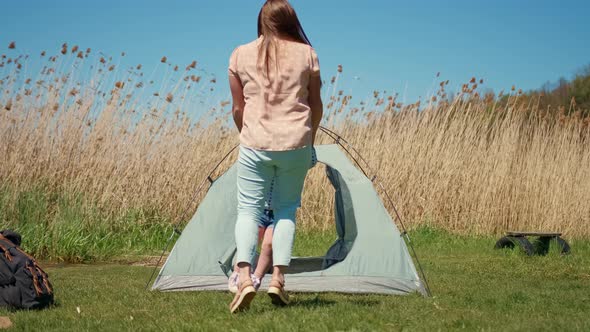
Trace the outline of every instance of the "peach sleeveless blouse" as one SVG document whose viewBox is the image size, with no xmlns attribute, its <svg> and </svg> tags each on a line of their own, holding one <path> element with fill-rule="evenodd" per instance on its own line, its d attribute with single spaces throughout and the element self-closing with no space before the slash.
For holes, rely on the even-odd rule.
<svg viewBox="0 0 590 332">
<path fill-rule="evenodd" d="M 312 126 L 311 121 L 311 112 L 308 101 L 308 87 L 311 76 L 320 76 L 319 62 L 317 55 L 313 48 L 305 44 L 289 41 L 281 40 L 278 53 L 279 66 L 277 71 L 272 61 L 269 67 L 268 77 L 257 68 L 258 58 L 258 47 L 263 36 L 254 41 L 240 46 L 233 51 L 229 63 L 229 75 L 235 76 L 242 82 L 245 105 L 243 112 L 243 126 L 240 136 L 240 143 L 244 146 L 258 150 L 273 151 L 283 151 L 296 149 L 311 145 Z"/>
</svg>

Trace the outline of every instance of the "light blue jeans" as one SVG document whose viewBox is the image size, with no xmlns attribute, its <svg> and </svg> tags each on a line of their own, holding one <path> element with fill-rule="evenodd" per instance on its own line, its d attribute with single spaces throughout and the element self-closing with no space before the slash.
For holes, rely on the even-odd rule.
<svg viewBox="0 0 590 332">
<path fill-rule="evenodd" d="M 312 166 L 312 146 L 286 151 L 262 151 L 240 146 L 237 169 L 238 209 L 235 233 L 237 252 L 237 263 L 245 262 L 254 265 L 254 259 L 258 242 L 258 232 L 259 222 L 262 218 L 266 200 L 271 190 L 271 183 L 275 178 L 272 190 L 272 206 L 274 213 L 274 228 L 272 244 L 274 266 L 289 266 L 295 231 L 295 218 L 296 210 L 300 206 L 301 194 L 308 169 Z"/>
</svg>

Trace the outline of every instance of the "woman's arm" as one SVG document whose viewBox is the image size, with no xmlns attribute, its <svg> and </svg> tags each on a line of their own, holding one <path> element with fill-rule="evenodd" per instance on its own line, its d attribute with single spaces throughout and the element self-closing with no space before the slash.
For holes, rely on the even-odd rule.
<svg viewBox="0 0 590 332">
<path fill-rule="evenodd" d="M 230 90 L 231 90 L 233 102 L 232 103 L 232 113 L 235 125 L 240 133 L 243 125 L 243 113 L 245 105 L 242 83 L 237 76 L 229 75 Z"/>
<path fill-rule="evenodd" d="M 323 105 L 320 92 L 321 86 L 321 79 L 319 75 L 311 76 L 309 84 L 309 105 L 311 110 L 312 128 L 312 146 L 315 142 L 315 137 L 321 121 L 323 114 Z"/>
</svg>

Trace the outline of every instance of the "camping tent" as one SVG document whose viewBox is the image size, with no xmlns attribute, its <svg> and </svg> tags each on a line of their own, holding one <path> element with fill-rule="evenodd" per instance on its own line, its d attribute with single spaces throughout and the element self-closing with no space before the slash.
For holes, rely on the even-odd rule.
<svg viewBox="0 0 590 332">
<path fill-rule="evenodd" d="M 426 289 L 416 270 L 403 239 L 369 179 L 354 166 L 338 145 L 320 145 L 316 147 L 318 161 L 326 165 L 326 173 L 335 190 L 335 224 L 338 237 L 323 257 L 293 257 L 286 279 L 286 290 L 300 292 L 321 292 L 325 291 L 351 293 L 407 294 L 416 291 L 426 295 Z M 235 250 L 234 228 L 237 210 L 236 164 L 213 182 L 193 217 L 183 231 L 169 255 L 151 289 L 163 291 L 184 290 L 227 290 L 227 276 L 231 271 Z M 269 278 L 265 278 L 265 283 L 260 287 L 265 288 Z"/>
</svg>

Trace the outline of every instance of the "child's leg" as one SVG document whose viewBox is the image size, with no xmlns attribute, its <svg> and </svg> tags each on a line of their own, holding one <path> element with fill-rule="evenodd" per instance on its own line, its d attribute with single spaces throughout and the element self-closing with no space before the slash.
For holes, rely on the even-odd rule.
<svg viewBox="0 0 590 332">
<path fill-rule="evenodd" d="M 264 235 L 262 238 L 262 242 L 260 251 L 260 255 L 258 261 L 254 274 L 257 278 L 262 279 L 269 269 L 272 264 L 272 243 L 273 227 L 269 225 L 264 231 Z"/>
</svg>

